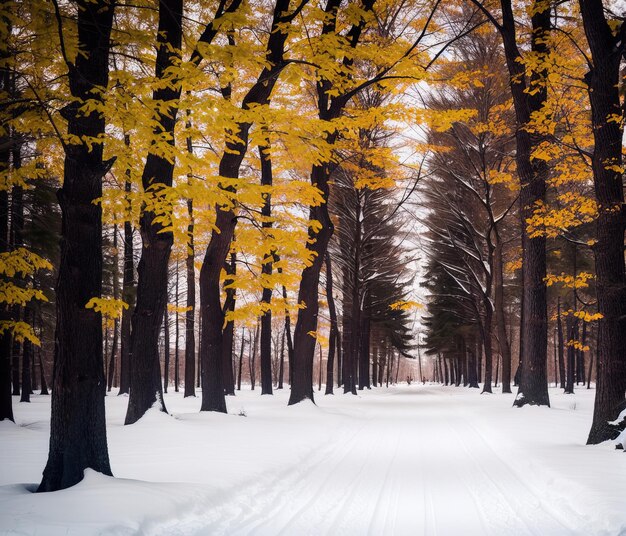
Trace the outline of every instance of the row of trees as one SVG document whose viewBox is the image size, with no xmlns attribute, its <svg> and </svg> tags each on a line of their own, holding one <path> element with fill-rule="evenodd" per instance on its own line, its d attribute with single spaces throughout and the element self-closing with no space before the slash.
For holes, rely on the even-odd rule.
<svg viewBox="0 0 626 536">
<path fill-rule="evenodd" d="M 428 212 L 421 221 L 426 228 L 427 278 L 425 286 L 432 296 L 426 317 L 428 351 L 467 371 L 463 380 L 476 388 L 484 352 L 484 391 L 491 392 L 493 368 L 501 362 L 502 390 L 510 393 L 512 379 L 520 388 L 514 405 L 548 405 L 548 337 L 553 332 L 554 373 L 567 393 L 596 373 L 597 397 L 589 444 L 615 438 L 623 424 L 611 424 L 623 409 L 626 377 L 624 346 L 617 338 L 624 318 L 617 305 L 624 288 L 622 161 L 621 125 L 623 121 L 618 79 L 622 50 L 622 25 L 610 19 L 615 15 L 599 3 L 534 3 L 520 27 L 516 5 L 503 0 L 498 7 L 473 1 L 490 24 L 454 46 L 454 60 L 445 67 L 448 78 L 472 73 L 465 87 L 441 83 L 429 100 L 431 109 L 465 111 L 466 118 L 442 125 L 433 121 L 428 133 L 431 175 L 424 181 L 421 198 Z M 513 368 L 512 346 L 516 334 L 517 367 Z M 476 16 L 466 10 L 461 18 Z"/>
<path fill-rule="evenodd" d="M 5 298 L 1 317 L 0 418 L 11 418 L 11 346 L 21 345 L 24 394 L 39 333 L 55 331 L 50 451 L 40 491 L 63 489 L 79 481 L 86 466 L 110 475 L 104 411 L 105 363 L 120 342 L 120 393 L 130 393 L 126 424 L 136 423 L 155 404 L 165 411 L 159 339 L 163 332 L 165 354 L 169 356 L 171 331 L 162 327 L 169 314 L 185 315 L 184 389 L 191 396 L 199 372 L 203 410 L 224 412 L 241 374 L 242 344 L 234 344 L 242 326 L 258 332 L 261 392 L 273 393 L 272 358 L 281 325 L 287 348 L 290 404 L 313 399 L 315 348 L 328 345 L 326 390 L 330 393 L 336 380 L 349 393 L 389 378 L 395 355 L 412 355 L 409 242 L 413 239 L 408 202 L 421 181 L 429 246 L 427 344 L 431 351 L 457 357 L 452 374 L 476 385 L 479 371 L 464 358 L 485 354 L 484 390 L 491 390 L 492 340 L 497 339 L 505 391 L 512 381 L 511 312 L 520 309 L 518 404 L 547 404 L 547 284 L 573 288 L 564 342 L 574 338 L 574 318 L 597 321 L 597 401 L 590 443 L 614 437 L 612 425 L 623 404 L 626 375 L 622 336 L 624 277 L 621 160 L 622 119 L 618 83 L 623 28 L 598 5 L 534 2 L 526 14 L 508 0 L 499 3 L 377 0 L 357 2 L 279 0 L 275 2 L 148 0 L 126 5 L 108 0 L 20 4 L 3 1 L 2 118 L 0 211 Z M 33 217 L 35 204 L 25 206 L 23 191 L 59 181 L 60 253 L 24 238 L 22 220 Z M 547 275 L 547 242 L 553 239 L 593 247 L 596 277 L 592 285 L 581 271 L 590 254 L 574 248 L 575 274 Z M 426 140 L 399 142 L 403 124 L 429 124 Z M 594 212 L 583 199 L 590 161 L 594 183 Z M 408 94 L 430 88 L 426 107 L 414 105 Z M 47 323 L 33 321 L 48 299 L 55 305 Z M 558 59 L 586 57 L 591 71 L 583 77 L 585 67 Z M 582 19 L 590 52 L 581 43 L 575 31 Z M 522 276 L 515 281 L 506 266 L 519 260 Z M 574 224 L 555 221 L 558 210 L 576 217 Z M 57 278 L 54 290 L 41 274 L 54 268 Z M 174 264 L 176 300 L 169 299 Z M 570 187 L 569 176 L 580 179 L 581 188 Z M 590 313 L 596 295 L 598 314 Z"/>
<path fill-rule="evenodd" d="M 439 5 L 426 3 L 343 4 L 336 0 L 246 4 L 240 1 L 183 4 L 170 0 L 129 6 L 103 2 L 3 4 L 7 35 L 3 69 L 15 83 L 3 93 L 6 143 L 14 152 L 3 160 L 3 202 L 14 209 L 20 187 L 39 187 L 37 180 L 63 178 L 59 193 L 61 252 L 54 264 L 58 282 L 49 296 L 33 287 L 34 298 L 54 300 L 55 342 L 50 452 L 39 491 L 62 489 L 79 481 L 86 466 L 110 475 L 104 412 L 105 363 L 120 341 L 120 392 L 130 392 L 126 424 L 134 423 L 156 403 L 165 411 L 158 343 L 167 313 L 172 254 L 185 263 L 185 304 L 174 305 L 170 312 L 185 315 L 185 394 L 194 395 L 197 330 L 200 335 L 198 365 L 201 370 L 202 410 L 226 412 L 225 395 L 234 392 L 233 366 L 235 326 L 259 322 L 259 353 L 262 393 L 272 393 L 272 318 L 285 324 L 292 404 L 313 397 L 313 364 L 316 345 L 327 336 L 319 315 L 319 286 L 323 272 L 328 303 L 329 367 L 347 391 L 370 385 L 370 344 L 378 356 L 374 384 L 389 376 L 395 354 L 410 348 L 408 286 L 411 278 L 404 269 L 386 267 L 404 251 L 398 236 L 400 204 L 391 188 L 404 180 L 414 183 L 416 170 L 399 165 L 390 145 L 393 129 L 386 122 L 404 115 L 391 80 L 423 80 L 434 58 L 425 52 L 438 29 L 433 21 Z M 30 262 L 23 278 L 7 272 L 13 292 L 26 292 L 35 281 L 34 270 L 54 268 L 8 237 L 17 221 L 4 212 L 6 260 L 18 265 Z M 2 344 L 38 340 L 22 306 L 8 298 Z M 3 356 L 3 418 L 11 418 L 10 365 Z M 333 258 L 327 253 L 335 225 L 340 230 L 331 248 L 342 252 Z M 25 342 L 22 349 L 23 368 L 29 372 Z M 342 299 L 336 306 L 334 293 L 341 289 Z"/>
</svg>

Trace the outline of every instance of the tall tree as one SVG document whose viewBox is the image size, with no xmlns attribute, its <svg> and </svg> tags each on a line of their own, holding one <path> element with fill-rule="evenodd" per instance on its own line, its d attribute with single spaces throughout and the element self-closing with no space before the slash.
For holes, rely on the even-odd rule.
<svg viewBox="0 0 626 536">
<path fill-rule="evenodd" d="M 233 207 L 224 210 L 221 206 L 216 206 L 216 219 L 215 226 L 219 231 L 212 233 L 204 258 L 200 274 L 200 293 L 202 324 L 201 341 L 201 360 L 203 364 L 201 411 L 211 411 L 226 412 L 226 405 L 224 396 L 222 370 L 224 313 L 220 297 L 220 275 L 230 249 L 237 220 Z M 256 107 L 264 107 L 268 105 L 279 76 L 287 64 L 284 56 L 288 33 L 288 26 L 300 12 L 307 1 L 302 2 L 290 12 L 290 0 L 278 0 L 274 8 L 271 26 L 265 52 L 267 63 L 252 86 L 243 97 L 241 108 L 244 112 Z M 225 150 L 219 164 L 219 176 L 231 179 L 239 178 L 240 169 L 248 148 L 249 134 L 253 122 L 244 120 L 236 123 L 235 129 L 228 137 Z M 224 187 L 231 193 L 235 193 L 234 188 Z"/>
<path fill-rule="evenodd" d="M 579 4 L 584 28 L 591 53 L 590 69 L 586 77 L 590 98 L 594 141 L 592 164 L 596 199 L 600 208 L 597 223 L 597 242 L 594 246 L 598 305 L 598 311 L 602 315 L 598 328 L 597 385 L 593 421 L 588 439 L 588 444 L 594 444 L 617 437 L 618 430 L 610 424 L 626 406 L 626 271 L 624 261 L 624 229 L 625 231 L 622 156 L 623 122 L 623 107 L 620 97 L 620 67 L 625 48 L 626 26 L 621 20 L 615 33 L 606 17 L 603 1 L 580 0 Z"/>
<path fill-rule="evenodd" d="M 163 226 L 155 220 L 157 215 L 147 207 L 141 216 L 140 225 L 142 240 L 142 250 L 138 268 L 138 278 L 136 302 L 132 318 L 130 382 L 130 395 L 125 424 L 134 424 L 156 401 L 166 411 L 162 395 L 162 387 L 158 351 L 158 337 L 167 304 L 168 263 L 173 240 L 172 232 L 163 231 Z M 183 0 L 159 0 L 159 18 L 157 34 L 158 47 L 154 77 L 161 82 L 153 93 L 153 100 L 156 105 L 154 133 L 155 138 L 164 137 L 169 145 L 174 146 L 174 132 L 181 89 L 179 81 L 171 70 L 178 65 L 181 57 Z M 143 189 L 147 192 L 156 186 L 172 187 L 174 163 L 170 156 L 162 153 L 160 145 L 155 141 L 149 150 L 142 176 Z"/>
<path fill-rule="evenodd" d="M 38 491 L 52 491 L 67 488 L 80 481 L 87 467 L 111 475 L 107 445 L 104 400 L 106 386 L 102 352 L 102 319 L 94 309 L 85 309 L 90 299 L 100 297 L 102 282 L 102 236 L 101 207 L 93 202 L 102 196 L 102 180 L 112 162 L 103 162 L 103 140 L 106 121 L 99 111 L 108 83 L 108 64 L 114 3 L 106 0 L 92 1 L 79 0 L 77 14 L 78 55 L 73 60 L 63 48 L 72 100 L 63 111 L 71 141 L 65 141 L 64 181 L 58 196 L 62 214 L 61 256 L 56 291 L 57 314 L 49 456 Z M 63 36 L 62 15 L 55 3 L 59 33 Z M 97 105 L 83 110 L 90 101 Z"/>
<path fill-rule="evenodd" d="M 547 62 L 539 61 L 528 72 L 517 36 L 516 21 L 511 0 L 500 0 L 501 22 L 478 0 L 471 0 L 487 17 L 500 33 L 503 43 L 517 125 L 515 132 L 517 172 L 520 180 L 520 216 L 522 224 L 522 269 L 523 279 L 522 320 L 521 335 L 523 347 L 518 395 L 513 405 L 520 407 L 527 404 L 536 405 L 549 405 L 547 382 L 547 323 L 546 274 L 546 235 L 535 235 L 528 230 L 526 223 L 533 215 L 538 205 L 545 202 L 548 168 L 545 160 L 533 157 L 533 153 L 545 136 L 526 127 L 530 124 L 533 114 L 543 113 L 547 98 Z M 531 20 L 530 45 L 531 53 L 538 59 L 545 58 L 549 51 L 549 34 L 551 27 L 551 3 L 538 0 L 533 0 L 529 11 Z"/>
</svg>

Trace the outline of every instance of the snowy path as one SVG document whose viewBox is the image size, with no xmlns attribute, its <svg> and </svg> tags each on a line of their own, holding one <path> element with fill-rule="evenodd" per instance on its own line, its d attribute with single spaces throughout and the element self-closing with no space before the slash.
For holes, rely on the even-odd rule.
<svg viewBox="0 0 626 536">
<path fill-rule="evenodd" d="M 190 406 L 199 402 L 172 396 L 169 406 L 176 418 L 154 413 L 134 427 L 121 426 L 125 400 L 107 396 L 111 458 L 116 476 L 135 480 L 112 479 L 92 473 L 76 488 L 51 497 L 31 495 L 18 486 L 0 487 L 0 534 L 94 534 L 303 536 L 310 535 L 541 536 L 580 535 L 626 535 L 626 456 L 608 446 L 584 447 L 593 393 L 581 391 L 574 397 L 553 393 L 553 408 L 511 409 L 512 395 L 480 395 L 477 391 L 433 386 L 403 386 L 387 390 L 374 390 L 358 396 L 317 397 L 318 407 L 306 404 L 285 408 L 285 393 L 263 398 L 256 393 L 242 392 L 228 403 L 233 415 L 197 414 Z M 32 412 L 20 427 L 14 427 L 13 455 L 3 459 L 6 435 L 0 434 L 0 465 L 12 458 L 15 468 L 0 483 L 14 482 L 32 466 L 39 470 L 45 457 L 46 421 L 38 420 L 33 407 L 18 406 Z M 240 406 L 249 417 L 237 417 Z"/>
<path fill-rule="evenodd" d="M 547 504 L 529 474 L 523 480 L 509 464 L 498 455 L 472 423 L 470 414 L 459 415 L 460 406 L 437 389 L 419 391 L 418 395 L 398 395 L 404 398 L 420 396 L 415 400 L 406 400 L 399 406 L 396 400 L 369 408 L 367 416 L 355 426 L 310 455 L 306 462 L 281 474 L 243 490 L 236 498 L 230 497 L 222 504 L 212 505 L 219 514 L 215 519 L 193 519 L 187 527 L 180 521 L 164 528 L 164 534 L 176 528 L 183 533 L 245 535 L 303 535 L 308 534 L 353 535 L 421 534 L 428 535 L 552 535 L 583 534 L 567 523 L 571 515 Z"/>
</svg>

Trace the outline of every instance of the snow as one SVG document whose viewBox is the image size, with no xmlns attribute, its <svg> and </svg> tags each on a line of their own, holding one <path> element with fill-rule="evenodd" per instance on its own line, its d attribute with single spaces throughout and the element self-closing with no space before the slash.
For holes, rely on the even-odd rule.
<svg viewBox="0 0 626 536">
<path fill-rule="evenodd" d="M 288 390 L 266 397 L 246 389 L 228 398 L 229 414 L 199 413 L 200 400 L 170 392 L 165 399 L 172 416 L 153 410 L 133 426 L 123 426 L 127 397 L 106 396 L 110 458 L 116 479 L 87 470 L 84 481 L 67 491 L 33 494 L 46 461 L 49 427 L 49 397 L 33 396 L 31 405 L 13 400 L 17 424 L 0 422 L 0 534 L 75 535 L 248 535 L 544 535 L 626 535 L 626 455 L 611 444 L 584 446 L 592 412 L 594 391 L 581 388 L 572 396 L 551 388 L 551 408 L 533 407 L 511 408 L 515 395 L 483 396 L 475 389 L 412 384 L 348 395 L 316 396 L 316 402 L 287 407 Z"/>
</svg>

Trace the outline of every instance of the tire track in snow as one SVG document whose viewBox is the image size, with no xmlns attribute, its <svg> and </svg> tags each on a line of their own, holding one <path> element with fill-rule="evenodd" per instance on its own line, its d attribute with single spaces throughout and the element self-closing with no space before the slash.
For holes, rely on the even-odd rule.
<svg viewBox="0 0 626 536">
<path fill-rule="evenodd" d="M 512 507 L 525 498 L 525 507 L 534 507 L 543 514 L 543 519 L 540 523 L 536 516 L 528 516 L 522 517 L 517 514 L 519 519 L 525 523 L 533 533 L 541 536 L 547 533 L 552 534 L 586 534 L 578 523 L 572 523 L 572 511 L 565 512 L 556 508 L 554 504 L 542 499 L 540 491 L 533 487 L 529 479 L 520 478 L 518 473 L 489 443 L 482 433 L 472 424 L 463 419 L 459 419 L 458 424 L 476 438 L 484 451 L 489 452 L 492 463 L 498 466 L 498 472 L 507 473 L 507 478 L 503 479 L 506 485 L 494 479 L 491 473 L 476 459 L 475 455 L 471 454 L 476 465 L 485 475 L 508 502 Z M 465 448 L 471 453 L 467 446 L 466 434 L 459 434 Z"/>
</svg>

